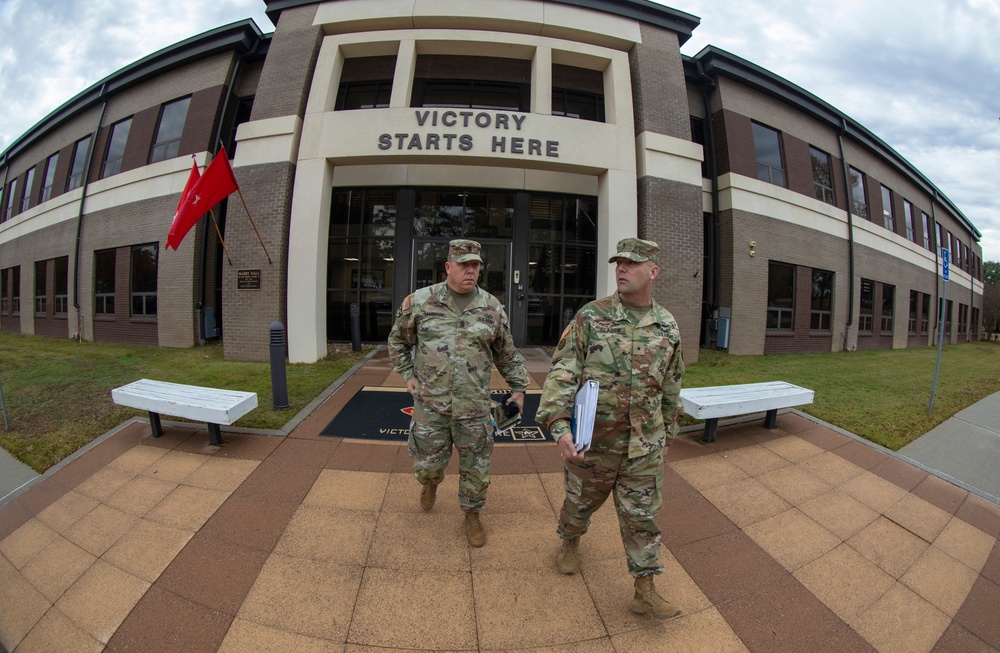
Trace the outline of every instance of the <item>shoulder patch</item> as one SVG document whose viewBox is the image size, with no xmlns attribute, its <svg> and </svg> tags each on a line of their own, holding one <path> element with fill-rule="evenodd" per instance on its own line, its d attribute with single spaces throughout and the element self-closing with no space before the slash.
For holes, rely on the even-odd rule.
<svg viewBox="0 0 1000 653">
<path fill-rule="evenodd" d="M 561 342 L 568 334 L 570 330 L 570 322 L 566 327 L 560 337 L 559 341 Z"/>
<path fill-rule="evenodd" d="M 399 310 L 404 311 L 408 311 L 411 307 L 411 301 L 412 295 L 407 295 L 404 299 Z"/>
</svg>

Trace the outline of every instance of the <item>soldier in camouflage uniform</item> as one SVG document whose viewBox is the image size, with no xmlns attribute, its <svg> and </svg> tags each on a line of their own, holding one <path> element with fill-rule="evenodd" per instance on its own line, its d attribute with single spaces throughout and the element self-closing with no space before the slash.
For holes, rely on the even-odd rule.
<svg viewBox="0 0 1000 653">
<path fill-rule="evenodd" d="M 506 312 L 498 300 L 477 285 L 481 265 L 480 244 L 470 240 L 452 240 L 446 264 L 446 281 L 418 290 L 403 301 L 388 339 L 389 351 L 395 370 L 401 374 L 414 401 L 408 446 L 417 480 L 423 485 L 419 504 L 426 512 L 434 506 L 437 485 L 443 480 L 453 444 L 458 452 L 460 465 L 459 502 L 464 513 L 467 538 L 472 546 L 484 546 L 486 537 L 479 513 L 483 509 L 490 480 L 489 467 L 493 444 L 493 429 L 490 417 L 490 377 L 494 363 L 513 391 L 510 399 L 522 412 L 528 377 L 523 358 L 514 346 Z"/>
<path fill-rule="evenodd" d="M 536 419 L 548 427 L 565 461 L 564 468 L 565 497 L 556 531 L 562 540 L 556 567 L 564 574 L 575 574 L 579 566 L 577 551 L 580 536 L 587 532 L 592 514 L 613 494 L 630 575 L 634 577 L 635 593 L 630 610 L 662 619 L 676 617 L 681 610 L 658 596 L 652 578 L 663 571 L 659 561 L 660 530 L 654 520 L 662 504 L 664 451 L 678 431 L 682 407 L 679 396 L 683 365 L 678 326 L 672 315 L 652 299 L 652 284 L 659 272 L 657 243 L 628 237 L 618 243 L 617 252 L 608 262 L 616 264 L 617 293 L 589 303 L 577 312 L 558 343 L 544 387 Z M 580 453 L 574 445 L 570 419 L 575 393 L 586 379 L 600 382 L 596 416 L 590 450 Z"/>
</svg>

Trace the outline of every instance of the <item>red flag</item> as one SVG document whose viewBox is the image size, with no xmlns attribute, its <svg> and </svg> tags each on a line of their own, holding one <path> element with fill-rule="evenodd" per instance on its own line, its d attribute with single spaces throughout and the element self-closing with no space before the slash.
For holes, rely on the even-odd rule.
<svg viewBox="0 0 1000 653">
<path fill-rule="evenodd" d="M 167 246 L 173 246 L 175 250 L 185 235 L 209 209 L 213 207 L 231 194 L 239 189 L 226 152 L 223 147 L 187 193 L 183 194 L 172 224 Z"/>
<path fill-rule="evenodd" d="M 181 213 L 181 209 L 184 205 L 193 187 L 200 178 L 200 175 L 196 161 L 192 165 L 192 169 L 181 195 L 178 206 L 173 217 L 166 244 L 166 248 L 174 247 L 175 251 L 180 242 L 190 228 L 190 226 L 181 233 L 179 233 L 179 217 Z"/>
</svg>

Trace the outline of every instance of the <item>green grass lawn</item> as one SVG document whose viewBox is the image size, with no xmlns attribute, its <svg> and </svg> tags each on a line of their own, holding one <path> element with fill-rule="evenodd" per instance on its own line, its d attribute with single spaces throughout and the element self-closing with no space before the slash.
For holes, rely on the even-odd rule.
<svg viewBox="0 0 1000 653">
<path fill-rule="evenodd" d="M 313 364 L 286 365 L 289 408 L 277 411 L 273 407 L 269 364 L 264 362 L 238 362 L 223 359 L 221 342 L 188 349 L 59 340 L 0 332 L 0 379 L 10 427 L 5 430 L 0 420 L 0 445 L 36 471 L 42 472 L 108 430 L 133 416 L 145 416 L 146 412 L 114 405 L 109 397 L 111 389 L 142 378 L 256 392 L 259 407 L 237 421 L 238 427 L 279 429 L 369 351 L 341 351 Z"/>
<path fill-rule="evenodd" d="M 286 365 L 290 408 L 273 410 L 269 363 L 225 361 L 220 343 L 188 349 L 59 340 L 0 332 L 0 377 L 10 428 L 0 427 L 0 445 L 40 473 L 121 422 L 145 412 L 114 405 L 110 399 L 110 389 L 143 378 L 257 392 L 260 406 L 237 422 L 240 427 L 279 429 L 368 352 L 343 348 L 317 363 Z M 801 409 L 834 425 L 895 450 L 908 443 L 959 410 L 1000 389 L 1000 346 L 988 343 L 972 343 L 945 347 L 933 413 L 927 416 L 937 352 L 933 347 L 890 351 L 769 356 L 734 356 L 702 349 L 698 363 L 688 366 L 683 385 L 691 387 L 782 380 L 815 390 L 816 402 Z"/>
</svg>

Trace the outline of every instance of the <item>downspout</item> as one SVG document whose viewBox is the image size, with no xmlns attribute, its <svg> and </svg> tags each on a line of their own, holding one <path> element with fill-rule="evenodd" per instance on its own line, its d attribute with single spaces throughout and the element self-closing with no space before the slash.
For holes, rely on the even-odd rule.
<svg viewBox="0 0 1000 653">
<path fill-rule="evenodd" d="M 939 279 L 939 273 L 941 264 L 940 259 L 940 253 L 942 245 L 938 237 L 938 225 L 936 217 L 937 190 L 933 189 L 931 209 L 931 216 L 934 227 L 934 239 L 935 245 L 934 249 L 935 263 L 934 270 L 935 306 L 937 309 L 937 319 L 935 325 L 937 330 L 944 329 L 944 315 L 945 307 L 940 305 L 939 290 L 941 283 Z M 934 341 L 939 340 L 935 336 Z"/>
<path fill-rule="evenodd" d="M 843 136 L 846 131 L 846 119 L 841 116 L 841 126 L 837 134 L 839 151 L 843 169 L 845 185 L 846 208 L 848 229 L 849 261 L 849 292 L 848 315 L 843 338 L 843 350 L 847 351 L 850 330 L 853 325 L 854 314 L 853 310 L 855 295 L 854 291 L 855 271 L 855 257 L 852 209 L 852 202 L 850 188 L 850 175 L 844 148 Z"/>
<path fill-rule="evenodd" d="M 700 60 L 698 67 L 704 78 L 702 97 L 706 119 L 706 153 L 711 185 L 712 221 L 712 249 L 713 266 L 712 275 L 712 304 L 717 308 L 719 304 L 720 290 L 720 263 L 721 248 L 719 240 L 720 228 L 718 170 L 713 116 L 711 110 L 711 97 L 716 87 L 714 80 L 702 71 Z"/>
<path fill-rule="evenodd" d="M 79 289 L 80 265 L 80 258 L 84 212 L 84 206 L 87 195 L 90 174 L 96 150 L 97 139 L 105 116 L 108 103 L 106 95 L 107 82 L 102 85 L 98 98 L 103 103 L 99 119 L 89 145 L 90 150 L 84 173 L 78 212 L 74 260 L 74 281 L 73 285 L 74 301 L 73 305 L 77 312 L 78 326 L 76 341 L 82 341 L 82 328 L 83 318 L 80 310 Z"/>
</svg>

